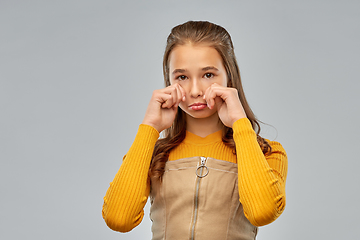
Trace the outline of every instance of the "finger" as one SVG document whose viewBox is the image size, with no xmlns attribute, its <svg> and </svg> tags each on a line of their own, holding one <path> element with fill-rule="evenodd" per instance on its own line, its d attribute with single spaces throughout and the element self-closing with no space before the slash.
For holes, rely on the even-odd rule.
<svg viewBox="0 0 360 240">
<path fill-rule="evenodd" d="M 178 96 L 179 104 L 181 101 L 185 101 L 185 91 L 181 86 L 180 84 L 176 83 L 172 86 L 176 87 Z"/>
<path fill-rule="evenodd" d="M 172 97 L 172 106 L 170 107 L 174 107 L 177 108 L 180 102 L 181 102 L 182 96 L 181 91 L 179 87 L 181 85 L 177 84 L 173 84 L 175 85 L 170 86 L 171 91 L 170 93 Z"/>
<path fill-rule="evenodd" d="M 160 102 L 161 106 L 161 108 L 169 108 L 173 105 L 172 100 L 172 98 L 170 94 L 162 93 L 158 95 L 158 101 Z"/>
<path fill-rule="evenodd" d="M 172 89 L 166 88 L 164 89 L 159 90 L 157 97 L 158 100 L 161 105 L 162 108 L 170 108 L 173 104 L 172 94 L 171 93 Z"/>
<path fill-rule="evenodd" d="M 175 106 L 178 107 L 179 104 L 182 100 L 182 94 L 180 89 L 180 85 L 176 85 L 175 88 L 176 86 L 176 93 L 177 95 L 176 102 Z"/>
<path fill-rule="evenodd" d="M 211 109 L 215 106 L 216 102 L 221 103 L 220 100 L 224 101 L 223 97 L 227 89 L 226 87 L 221 86 L 217 84 L 213 84 L 207 89 L 206 98 L 209 108 Z"/>
<path fill-rule="evenodd" d="M 174 104 L 177 108 L 177 105 L 179 101 L 178 102 L 179 95 L 178 90 L 176 86 L 174 86 L 171 93 L 172 98 L 173 102 L 173 106 Z"/>
<path fill-rule="evenodd" d="M 179 88 L 181 92 L 182 99 L 180 100 L 185 101 L 186 97 L 186 93 L 183 87 L 179 84 Z"/>
<path fill-rule="evenodd" d="M 213 89 L 210 94 L 210 106 L 212 110 L 215 105 L 215 99 L 217 96 L 215 91 L 214 93 Z"/>
<path fill-rule="evenodd" d="M 211 85 L 205 92 L 205 99 L 207 103 L 209 109 L 212 109 L 215 103 L 214 98 L 216 97 L 216 93 L 215 93 L 213 88 Z"/>
<path fill-rule="evenodd" d="M 165 108 L 172 108 L 176 102 L 174 101 L 174 97 L 171 95 L 169 95 L 169 99 L 164 103 L 162 107 Z"/>
<path fill-rule="evenodd" d="M 212 109 L 210 107 L 209 100 L 208 95 L 209 97 L 210 91 L 210 87 L 208 87 L 205 91 L 203 98 L 206 102 L 209 109 Z"/>
<path fill-rule="evenodd" d="M 214 101 L 217 107 L 217 109 L 221 109 L 220 108 L 224 102 L 220 97 L 215 97 Z"/>
</svg>

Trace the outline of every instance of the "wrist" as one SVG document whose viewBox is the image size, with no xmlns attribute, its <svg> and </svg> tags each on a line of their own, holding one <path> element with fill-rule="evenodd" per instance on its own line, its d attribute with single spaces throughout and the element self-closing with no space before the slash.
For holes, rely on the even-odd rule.
<svg viewBox="0 0 360 240">
<path fill-rule="evenodd" d="M 157 125 L 150 122 L 144 120 L 144 121 L 140 124 L 149 126 L 153 128 L 159 133 L 163 130 L 157 126 Z"/>
<path fill-rule="evenodd" d="M 239 120 L 244 118 L 248 119 L 247 118 L 246 114 L 238 114 L 237 116 L 232 118 L 233 119 L 232 122 L 231 126 L 232 128 L 234 124 Z"/>
</svg>

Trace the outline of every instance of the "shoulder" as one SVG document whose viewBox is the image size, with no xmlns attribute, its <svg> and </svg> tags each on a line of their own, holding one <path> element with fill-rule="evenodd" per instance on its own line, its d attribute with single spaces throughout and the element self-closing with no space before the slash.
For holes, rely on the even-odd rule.
<svg viewBox="0 0 360 240">
<path fill-rule="evenodd" d="M 268 142 L 272 149 L 272 153 L 281 153 L 285 155 L 286 157 L 286 152 L 284 148 L 281 143 L 280 143 L 276 141 L 271 141 L 267 139 L 264 139 Z"/>
<path fill-rule="evenodd" d="M 286 179 L 288 166 L 288 157 L 286 152 L 284 148 L 279 142 L 275 141 L 271 141 L 266 139 L 270 145 L 272 149 L 271 154 L 265 154 L 265 157 L 267 161 L 271 168 L 280 174 L 284 180 Z"/>
</svg>

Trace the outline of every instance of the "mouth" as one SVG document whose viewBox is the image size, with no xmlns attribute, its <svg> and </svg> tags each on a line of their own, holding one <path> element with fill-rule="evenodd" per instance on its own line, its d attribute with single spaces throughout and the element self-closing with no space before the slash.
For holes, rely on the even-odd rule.
<svg viewBox="0 0 360 240">
<path fill-rule="evenodd" d="M 207 107 L 207 104 L 205 103 L 194 103 L 190 105 L 189 104 L 189 108 L 191 108 L 193 110 L 201 110 Z"/>
</svg>

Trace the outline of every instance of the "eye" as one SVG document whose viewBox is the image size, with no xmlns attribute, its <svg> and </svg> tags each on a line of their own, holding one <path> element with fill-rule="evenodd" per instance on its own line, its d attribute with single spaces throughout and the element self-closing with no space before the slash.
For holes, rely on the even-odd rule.
<svg viewBox="0 0 360 240">
<path fill-rule="evenodd" d="M 214 74 L 212 73 L 206 73 L 204 76 L 204 77 L 209 79 L 210 78 L 214 77 Z"/>
<path fill-rule="evenodd" d="M 188 78 L 184 75 L 181 75 L 176 78 L 179 80 L 185 80 Z"/>
</svg>

